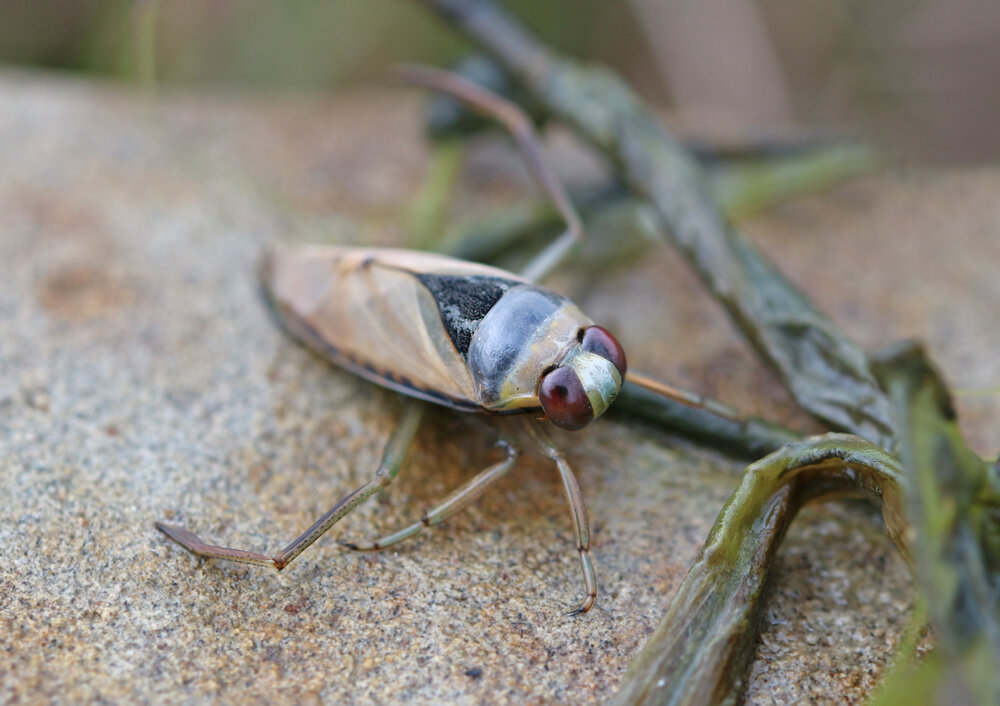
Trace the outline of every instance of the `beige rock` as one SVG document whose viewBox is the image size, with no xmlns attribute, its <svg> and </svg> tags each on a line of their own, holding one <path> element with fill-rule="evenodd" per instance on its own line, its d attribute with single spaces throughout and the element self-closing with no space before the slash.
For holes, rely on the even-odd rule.
<svg viewBox="0 0 1000 706">
<path fill-rule="evenodd" d="M 623 420 L 602 421 L 586 433 L 561 435 L 589 502 L 601 598 L 588 616 L 566 618 L 582 589 L 566 505 L 555 470 L 533 456 L 473 509 L 391 552 L 358 556 L 336 546 L 336 536 L 363 538 L 398 528 L 496 456 L 489 424 L 445 411 L 432 413 L 397 483 L 380 499 L 364 506 L 283 572 L 197 560 L 153 529 L 157 518 L 184 524 L 207 539 L 273 553 L 372 471 L 400 408 L 397 397 L 326 365 L 275 329 L 255 293 L 254 264 L 263 243 L 278 239 L 395 244 L 427 160 L 415 100 L 392 93 L 363 93 L 326 100 L 166 94 L 153 103 L 124 89 L 41 74 L 0 74 L 0 507 L 0 701 L 435 703 L 580 703 L 605 701 L 654 625 L 737 478 L 741 465 Z M 997 386 L 997 327 L 989 330 L 997 286 L 1000 171 L 877 177 L 785 207 L 751 225 L 750 234 L 848 330 L 873 347 L 906 333 L 926 337 L 956 386 Z M 750 691 L 760 703 L 858 702 L 875 683 L 899 638 L 912 596 L 906 569 L 868 509 L 835 505 L 812 509 L 793 528 L 781 558 Z M 622 334 L 633 364 L 753 411 L 807 428 L 782 390 L 674 256 L 666 253 L 598 282 L 558 281 L 591 315 Z M 997 395 L 961 399 L 979 450 L 995 454 Z M 507 198 L 524 184 L 489 185 L 489 172 L 472 170 L 462 194 Z"/>
</svg>

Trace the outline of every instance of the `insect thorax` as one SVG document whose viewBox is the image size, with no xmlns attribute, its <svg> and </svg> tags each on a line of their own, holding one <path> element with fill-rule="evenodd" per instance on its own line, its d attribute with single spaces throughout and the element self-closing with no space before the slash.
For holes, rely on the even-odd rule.
<svg viewBox="0 0 1000 706">
<path fill-rule="evenodd" d="M 501 296 L 477 326 L 468 346 L 466 360 L 476 388 L 477 400 L 484 408 L 499 411 L 538 407 L 537 386 L 543 372 L 559 363 L 577 344 L 577 332 L 593 323 L 574 304 L 564 297 L 534 285 L 518 283 Z"/>
</svg>

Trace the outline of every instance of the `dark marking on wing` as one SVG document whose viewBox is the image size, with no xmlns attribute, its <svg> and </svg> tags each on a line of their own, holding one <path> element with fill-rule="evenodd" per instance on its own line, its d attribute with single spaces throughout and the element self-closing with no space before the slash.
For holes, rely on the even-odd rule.
<svg viewBox="0 0 1000 706">
<path fill-rule="evenodd" d="M 430 291 L 437 305 L 442 321 L 453 344 L 462 357 L 466 358 L 472 337 L 482 320 L 508 290 L 521 283 L 516 281 L 498 277 L 478 275 L 444 275 L 429 273 L 414 273 L 421 283 Z"/>
</svg>

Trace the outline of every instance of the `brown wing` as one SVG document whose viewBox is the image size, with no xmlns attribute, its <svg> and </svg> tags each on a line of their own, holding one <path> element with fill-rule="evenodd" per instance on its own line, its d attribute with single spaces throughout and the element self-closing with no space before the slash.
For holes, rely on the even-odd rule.
<svg viewBox="0 0 1000 706">
<path fill-rule="evenodd" d="M 284 326 L 320 353 L 353 372 L 391 389 L 463 410 L 478 410 L 475 387 L 463 356 L 456 349 L 443 322 L 435 298 L 417 276 L 423 274 L 487 276 L 524 281 L 502 270 L 433 254 L 412 251 L 310 246 L 306 247 L 276 246 L 265 254 L 261 279 Z"/>
</svg>

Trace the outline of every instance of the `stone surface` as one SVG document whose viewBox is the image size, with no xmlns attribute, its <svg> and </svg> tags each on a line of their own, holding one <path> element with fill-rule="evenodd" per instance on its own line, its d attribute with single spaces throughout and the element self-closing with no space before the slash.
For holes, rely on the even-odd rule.
<svg viewBox="0 0 1000 706">
<path fill-rule="evenodd" d="M 45 75 L 0 73 L 0 548 L 0 701 L 476 703 L 580 703 L 605 701 L 656 622 L 739 475 L 740 465 L 623 421 L 604 421 L 581 435 L 561 435 L 589 503 L 601 597 L 590 615 L 570 618 L 582 585 L 557 473 L 531 455 L 492 494 L 442 527 L 381 555 L 353 555 L 336 546 L 335 537 L 367 538 L 399 527 L 496 456 L 489 423 L 443 411 L 430 415 L 396 485 L 360 509 L 283 572 L 195 559 L 153 529 L 157 518 L 184 524 L 207 539 L 273 553 L 372 471 L 400 408 L 399 398 L 324 364 L 276 331 L 255 293 L 254 265 L 262 244 L 277 239 L 389 244 L 402 242 L 405 216 L 427 163 L 414 96 L 364 92 L 327 100 L 166 94 L 153 103 L 124 89 Z M 938 175 L 887 175 L 794 203 L 750 224 L 749 233 L 846 328 L 870 346 L 888 342 L 901 333 L 924 335 L 956 385 L 983 388 L 1000 384 L 994 314 L 1000 221 L 1000 170 Z M 869 509 L 832 504 L 810 510 L 793 527 L 781 556 L 749 696 L 755 703 L 857 702 L 872 688 L 899 638 L 911 599 L 908 573 Z M 633 364 L 756 412 L 808 428 L 785 394 L 674 255 L 665 253 L 595 282 L 562 275 L 555 283 L 622 337 Z M 997 396 L 978 395 L 961 401 L 979 450 L 995 454 Z M 472 202 L 516 196 L 525 184 L 475 167 L 461 187 Z"/>
</svg>

